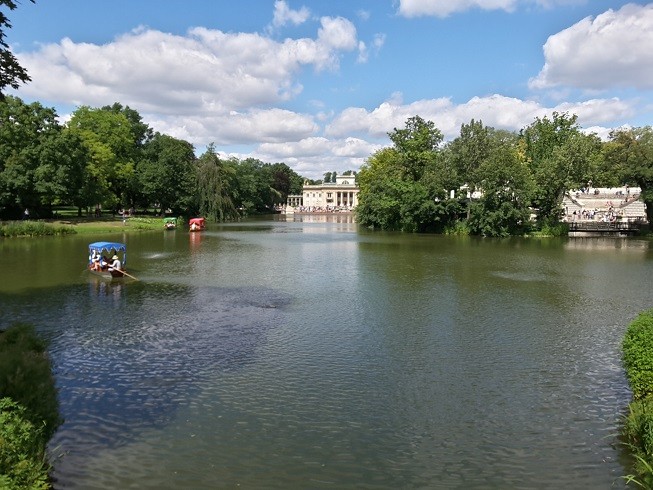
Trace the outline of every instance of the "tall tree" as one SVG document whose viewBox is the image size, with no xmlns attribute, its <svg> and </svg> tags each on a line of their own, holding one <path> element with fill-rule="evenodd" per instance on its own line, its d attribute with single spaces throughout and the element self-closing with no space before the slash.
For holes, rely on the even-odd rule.
<svg viewBox="0 0 653 490">
<path fill-rule="evenodd" d="M 89 188 L 97 193 L 95 202 L 114 209 L 133 204 L 128 199 L 127 193 L 135 174 L 135 163 L 133 159 L 135 142 L 131 125 L 124 113 L 81 106 L 73 113 L 68 125 L 69 129 L 80 136 L 89 150 L 91 158 L 87 172 L 94 185 Z"/>
<path fill-rule="evenodd" d="M 324 177 L 323 180 L 324 183 L 329 183 L 331 182 L 331 178 L 332 172 L 329 171 L 329 172 L 324 173 L 323 176 Z"/>
<path fill-rule="evenodd" d="M 481 121 L 476 121 L 472 119 L 469 124 L 461 124 L 460 135 L 447 145 L 447 149 L 451 159 L 451 163 L 466 184 L 470 187 L 471 191 L 475 190 L 478 179 L 476 173 L 483 162 L 488 156 L 491 150 L 491 139 L 490 132 L 491 128 L 485 127 Z"/>
<path fill-rule="evenodd" d="M 360 189 L 357 210 L 357 218 L 362 224 L 383 229 L 399 229 L 412 232 L 433 229 L 441 220 L 438 196 L 447 201 L 447 190 L 438 188 L 447 180 L 438 181 L 433 172 L 441 165 L 439 145 L 442 141 L 442 133 L 430 122 L 416 116 L 407 120 L 405 129 L 396 129 L 388 135 L 395 146 L 380 150 L 371 156 L 361 169 L 358 178 Z"/>
<path fill-rule="evenodd" d="M 145 145 L 142 160 L 137 168 L 138 178 L 142 193 L 145 197 L 148 205 L 157 204 L 164 211 L 170 208 L 176 215 L 184 212 L 190 207 L 197 177 L 194 150 L 190 143 L 157 132 Z"/>
<path fill-rule="evenodd" d="M 6 14 L 2 9 L 8 9 L 12 12 L 17 6 L 17 2 L 10 0 L 0 0 L 0 100 L 5 98 L 4 92 L 7 87 L 17 89 L 21 83 L 26 83 L 31 80 L 26 70 L 20 65 L 15 57 L 12 53 L 9 45 L 6 39 L 6 30 L 11 28 L 11 24 Z M 33 4 L 35 0 L 30 0 Z"/>
<path fill-rule="evenodd" d="M 610 150 L 606 156 L 612 164 L 615 171 L 619 173 L 626 182 L 637 184 L 641 189 L 641 197 L 646 206 L 646 212 L 649 223 L 653 223 L 653 130 L 651 126 L 615 131 L 610 135 Z"/>
<path fill-rule="evenodd" d="M 237 218 L 238 213 L 233 201 L 233 184 L 232 179 L 235 173 L 233 164 L 225 160 L 221 160 L 215 151 L 214 145 L 210 144 L 198 160 L 197 178 L 198 204 L 199 213 L 209 219 L 215 221 L 222 221 Z"/>
<path fill-rule="evenodd" d="M 61 127 L 57 121 L 57 115 L 54 109 L 44 107 L 39 103 L 25 104 L 20 98 L 8 96 L 0 102 L 0 207 L 4 216 L 14 216 L 26 207 L 33 211 L 33 215 L 38 216 L 41 205 L 41 199 L 35 187 L 35 172 L 39 164 L 39 147 L 46 140 L 61 131 Z"/>
<path fill-rule="evenodd" d="M 401 165 L 403 172 L 403 178 L 417 181 L 421 178 L 426 167 L 432 163 L 439 146 L 443 140 L 443 136 L 440 130 L 436 128 L 432 121 L 426 121 L 418 116 L 410 117 L 406 122 L 406 127 L 403 129 L 395 129 L 391 132 L 387 134 L 393 143 L 395 149 L 401 157 Z"/>
<path fill-rule="evenodd" d="M 476 171 L 478 178 L 478 183 L 482 193 L 480 199 L 472 203 L 469 224 L 473 233 L 486 236 L 506 236 L 520 233 L 528 228 L 530 219 L 530 205 L 534 190 L 534 182 L 529 167 L 522 159 L 516 146 L 511 144 L 502 144 L 493 147 Z"/>
<path fill-rule="evenodd" d="M 50 214 L 53 204 L 71 204 L 76 206 L 80 216 L 83 208 L 90 206 L 92 202 L 87 191 L 87 165 L 90 159 L 87 148 L 79 136 L 65 128 L 44 140 L 39 147 L 38 156 L 38 166 L 34 173 L 35 189 L 39 196 L 41 204 Z"/>
<path fill-rule="evenodd" d="M 560 219 L 562 199 L 566 190 L 584 185 L 591 173 L 590 167 L 594 157 L 593 152 L 600 151 L 600 147 L 596 146 L 596 140 L 588 142 L 587 138 L 593 138 L 582 134 L 577 123 L 577 116 L 554 112 L 551 119 L 546 117 L 538 118 L 529 126 L 521 131 L 520 135 L 522 148 L 536 183 L 536 192 L 533 203 L 538 210 L 537 218 L 540 223 L 555 223 Z M 572 159 L 565 156 L 570 151 L 575 153 Z"/>
</svg>

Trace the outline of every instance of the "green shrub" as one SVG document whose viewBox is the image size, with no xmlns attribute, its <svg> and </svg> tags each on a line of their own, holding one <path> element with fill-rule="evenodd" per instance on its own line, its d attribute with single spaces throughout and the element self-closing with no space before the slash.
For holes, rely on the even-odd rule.
<svg viewBox="0 0 653 490">
<path fill-rule="evenodd" d="M 14 221 L 0 224 L 0 237 L 38 236 L 73 234 L 77 232 L 72 227 L 64 226 L 54 225 L 39 221 Z"/>
<path fill-rule="evenodd" d="M 634 401 L 629 405 L 629 413 L 625 418 L 622 433 L 628 445 L 638 453 L 650 460 L 653 458 L 653 399 L 647 397 L 646 399 Z"/>
<path fill-rule="evenodd" d="M 445 226 L 443 230 L 443 234 L 448 235 L 452 235 L 467 236 L 471 234 L 471 229 L 468 222 L 460 220 L 455 222 L 451 225 Z"/>
<path fill-rule="evenodd" d="M 623 351 L 623 362 L 627 378 L 633 394 L 633 400 L 629 406 L 629 413 L 624 419 L 622 433 L 626 444 L 633 454 L 635 461 L 634 470 L 636 474 L 625 477 L 628 483 L 634 483 L 644 488 L 653 489 L 653 310 L 649 310 L 642 313 L 630 323 L 624 337 L 622 345 Z"/>
<path fill-rule="evenodd" d="M 653 310 L 648 310 L 640 314 L 629 326 L 626 332 L 623 342 L 623 361 L 626 374 L 635 400 L 642 399 L 653 394 Z"/>
<path fill-rule="evenodd" d="M 563 236 L 567 236 L 569 232 L 569 224 L 560 222 L 555 224 L 547 223 L 542 223 L 540 230 L 533 234 L 538 236 L 557 237 Z"/>
<path fill-rule="evenodd" d="M 0 335 L 0 396 L 9 398 L 18 403 L 26 409 L 26 417 L 36 427 L 46 424 L 41 434 L 45 445 L 61 422 L 59 414 L 57 396 L 49 358 L 46 351 L 46 343 L 37 337 L 33 325 L 17 323 Z"/>
<path fill-rule="evenodd" d="M 48 475 L 49 467 L 46 462 L 45 455 L 45 446 L 42 442 L 43 426 L 36 426 L 26 418 L 26 409 L 8 398 L 0 398 L 0 488 L 4 490 L 37 490 L 50 488 L 48 481 Z"/>
</svg>

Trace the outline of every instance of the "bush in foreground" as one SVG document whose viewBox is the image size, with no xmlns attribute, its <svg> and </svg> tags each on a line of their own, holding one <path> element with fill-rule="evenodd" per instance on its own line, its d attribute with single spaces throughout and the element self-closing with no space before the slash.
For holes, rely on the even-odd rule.
<svg viewBox="0 0 653 490">
<path fill-rule="evenodd" d="M 0 488 L 4 490 L 37 490 L 50 488 L 48 477 L 49 466 L 46 462 L 45 453 L 45 446 L 42 441 L 44 425 L 36 426 L 28 420 L 25 408 L 14 402 L 9 398 L 0 398 Z"/>
<path fill-rule="evenodd" d="M 633 395 L 633 400 L 629 406 L 629 414 L 625 417 L 622 432 L 626 444 L 632 452 L 636 461 L 634 469 L 637 475 L 631 475 L 626 478 L 628 482 L 633 482 L 644 488 L 653 488 L 653 309 L 641 313 L 629 326 L 623 339 L 623 362 L 626 373 Z"/>
<path fill-rule="evenodd" d="M 55 385 L 50 362 L 46 349 L 46 343 L 37 336 L 32 325 L 19 323 L 0 333 L 0 490 L 25 489 L 40 489 L 49 488 L 48 479 L 49 466 L 46 460 L 46 448 L 49 440 L 61 422 Z"/>
</svg>

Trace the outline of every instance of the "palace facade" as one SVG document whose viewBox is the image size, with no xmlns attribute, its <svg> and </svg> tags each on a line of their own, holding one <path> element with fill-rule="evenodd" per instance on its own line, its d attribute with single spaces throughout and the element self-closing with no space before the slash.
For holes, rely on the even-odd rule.
<svg viewBox="0 0 653 490">
<path fill-rule="evenodd" d="M 286 202 L 287 207 L 305 211 L 351 211 L 357 206 L 359 189 L 356 185 L 354 175 L 336 175 L 336 183 L 325 183 L 317 185 L 310 185 L 305 183 L 302 190 L 302 195 L 289 195 Z"/>
</svg>

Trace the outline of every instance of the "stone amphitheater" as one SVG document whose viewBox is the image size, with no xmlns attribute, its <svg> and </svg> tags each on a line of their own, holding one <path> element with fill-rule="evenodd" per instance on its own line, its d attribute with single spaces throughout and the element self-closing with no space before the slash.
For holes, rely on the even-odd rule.
<svg viewBox="0 0 653 490">
<path fill-rule="evenodd" d="M 640 187 L 619 187 L 617 188 L 592 188 L 580 190 L 568 191 L 563 200 L 563 208 L 565 212 L 564 221 L 570 222 L 577 221 L 609 221 L 618 220 L 622 222 L 647 222 L 645 205 L 640 199 Z"/>
</svg>

